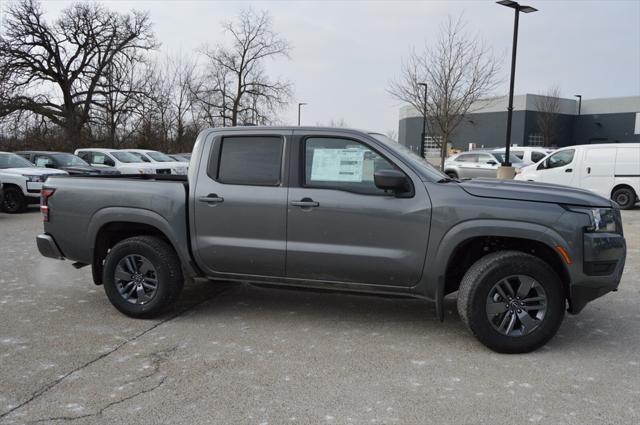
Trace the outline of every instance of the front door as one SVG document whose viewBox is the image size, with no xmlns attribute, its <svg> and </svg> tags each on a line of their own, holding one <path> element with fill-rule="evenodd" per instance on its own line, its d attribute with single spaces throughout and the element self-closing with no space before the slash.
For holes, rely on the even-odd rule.
<svg viewBox="0 0 640 425">
<path fill-rule="evenodd" d="M 429 234 L 430 204 L 424 185 L 416 175 L 403 164 L 385 157 L 380 146 L 371 141 L 356 140 L 351 138 L 306 133 L 295 140 L 296 152 L 292 156 L 292 176 L 288 195 L 287 277 L 311 280 L 373 284 L 395 286 L 413 286 L 421 277 Z M 400 169 L 411 179 L 413 193 L 395 196 L 376 187 L 374 183 L 374 171 L 382 169 Z"/>
<path fill-rule="evenodd" d="M 550 156 L 542 163 L 537 167 L 540 171 L 540 181 L 568 186 L 572 186 L 574 183 L 574 177 L 577 172 L 575 168 L 575 156 L 576 152 L 575 149 L 564 149 L 556 152 Z"/>
<path fill-rule="evenodd" d="M 254 135 L 238 136 L 215 136 L 209 156 L 202 159 L 193 196 L 193 215 L 196 255 L 208 275 L 235 274 L 280 277 L 285 275 L 286 229 L 286 209 L 287 189 L 283 181 L 284 158 L 286 135 L 273 131 L 261 131 Z"/>
</svg>

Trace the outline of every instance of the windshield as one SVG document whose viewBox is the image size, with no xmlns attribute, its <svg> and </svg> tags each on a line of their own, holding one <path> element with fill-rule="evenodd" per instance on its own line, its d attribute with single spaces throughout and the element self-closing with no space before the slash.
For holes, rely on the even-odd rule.
<svg viewBox="0 0 640 425">
<path fill-rule="evenodd" d="M 152 152 L 147 152 L 146 154 L 155 161 L 160 162 L 174 162 L 176 161 L 163 153 L 155 151 L 150 151 Z"/>
<path fill-rule="evenodd" d="M 88 166 L 89 164 L 80 158 L 71 154 L 62 153 L 58 154 L 53 154 L 52 156 L 57 163 L 62 167 L 83 166 Z"/>
<path fill-rule="evenodd" d="M 512 163 L 520 163 L 524 161 L 513 154 L 509 153 L 509 162 Z M 492 153 L 498 160 L 498 162 L 503 163 L 505 157 L 505 153 L 494 153 L 496 152 Z"/>
<path fill-rule="evenodd" d="M 450 179 L 446 175 L 436 168 L 425 159 L 421 157 L 416 153 L 397 142 L 382 134 L 376 133 L 368 133 L 373 137 L 386 145 L 389 149 L 398 153 L 404 158 L 408 160 L 411 164 L 424 174 L 425 174 L 435 181 L 438 181 L 442 179 Z"/>
<path fill-rule="evenodd" d="M 36 167 L 30 162 L 21 156 L 11 153 L 2 153 L 0 156 L 0 169 L 17 168 L 32 167 Z"/>
<path fill-rule="evenodd" d="M 138 152 L 128 151 L 127 153 L 131 154 L 133 156 L 137 159 L 137 162 L 150 162 L 150 160 L 143 154 Z"/>
<path fill-rule="evenodd" d="M 112 151 L 111 154 L 112 155 L 119 161 L 123 163 L 132 163 L 143 162 L 140 158 L 128 152 L 118 151 L 116 152 Z"/>
</svg>

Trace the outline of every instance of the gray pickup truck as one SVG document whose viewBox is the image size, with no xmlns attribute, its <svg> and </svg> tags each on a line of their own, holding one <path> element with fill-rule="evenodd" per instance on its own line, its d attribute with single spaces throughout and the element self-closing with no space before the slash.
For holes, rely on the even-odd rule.
<svg viewBox="0 0 640 425">
<path fill-rule="evenodd" d="M 379 134 L 342 129 L 293 127 L 207 129 L 198 136 L 187 176 L 140 176 L 49 177 L 42 194 L 44 233 L 37 237 L 38 248 L 44 256 L 75 261 L 75 266 L 92 265 L 94 284 L 103 285 L 107 296 L 118 310 L 132 317 L 155 317 L 175 301 L 183 286 L 184 276 L 267 285 L 413 297 L 435 302 L 437 315 L 443 320 L 444 296 L 457 291 L 458 312 L 465 325 L 484 345 L 503 353 L 529 352 L 545 344 L 557 331 L 566 312 L 579 313 L 588 302 L 618 288 L 627 252 L 618 207 L 609 200 L 583 190 L 548 184 L 482 179 L 461 182 L 449 178 L 406 149 Z"/>
</svg>

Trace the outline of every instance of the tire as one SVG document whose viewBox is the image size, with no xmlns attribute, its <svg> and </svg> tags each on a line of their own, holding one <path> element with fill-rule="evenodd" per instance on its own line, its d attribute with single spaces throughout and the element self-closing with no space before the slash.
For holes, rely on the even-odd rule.
<svg viewBox="0 0 640 425">
<path fill-rule="evenodd" d="M 636 202 L 637 198 L 635 192 L 630 188 L 626 187 L 622 187 L 615 190 L 612 195 L 612 200 L 619 204 L 621 209 L 625 210 L 632 209 Z"/>
<path fill-rule="evenodd" d="M 471 266 L 464 276 L 460 285 L 457 300 L 458 311 L 461 319 L 474 336 L 483 344 L 494 351 L 502 353 L 524 353 L 533 351 L 547 343 L 556 333 L 564 318 L 565 298 L 561 280 L 549 265 L 537 257 L 518 251 L 500 251 L 486 255 Z M 512 285 L 513 292 L 509 294 L 506 289 L 502 292 L 497 286 Z M 504 309 L 504 313 L 490 313 L 490 309 Z M 525 283 L 521 290 L 529 295 L 516 297 Z M 502 299 L 501 293 L 506 294 L 507 298 Z M 514 324 L 510 320 L 515 315 Z M 535 298 L 547 298 L 542 301 Z M 506 319 L 506 326 L 502 326 Z"/>
<path fill-rule="evenodd" d="M 447 171 L 445 174 L 451 178 L 454 179 L 458 179 L 458 176 L 456 172 L 451 171 Z"/>
<path fill-rule="evenodd" d="M 2 204 L 2 209 L 4 212 L 12 214 L 25 212 L 27 208 L 27 201 L 24 195 L 21 190 L 17 187 L 6 187 L 4 190 L 4 198 Z"/>
<path fill-rule="evenodd" d="M 177 299 L 184 285 L 181 264 L 173 248 L 163 240 L 157 237 L 149 236 L 137 236 L 123 240 L 115 245 L 108 253 L 105 260 L 102 280 L 105 292 L 110 301 L 119 311 L 128 316 L 136 318 L 151 318 L 159 315 L 171 306 Z"/>
</svg>

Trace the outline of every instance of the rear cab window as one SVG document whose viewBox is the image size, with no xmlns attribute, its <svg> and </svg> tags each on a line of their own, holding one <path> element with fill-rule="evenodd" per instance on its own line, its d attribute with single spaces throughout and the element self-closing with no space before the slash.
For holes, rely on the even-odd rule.
<svg viewBox="0 0 640 425">
<path fill-rule="evenodd" d="M 279 186 L 282 182 L 282 164 L 284 141 L 281 136 L 225 136 L 219 142 L 218 152 L 218 161 L 210 161 L 208 172 L 209 177 L 223 184 L 229 184 L 255 186 Z"/>
</svg>

